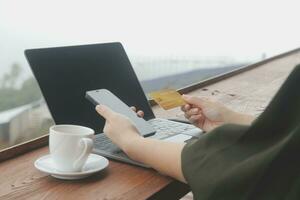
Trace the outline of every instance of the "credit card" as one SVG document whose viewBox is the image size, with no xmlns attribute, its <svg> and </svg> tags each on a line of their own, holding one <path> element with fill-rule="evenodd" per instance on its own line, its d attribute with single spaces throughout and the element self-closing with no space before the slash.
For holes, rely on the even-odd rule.
<svg viewBox="0 0 300 200">
<path fill-rule="evenodd" d="M 176 91 L 177 90 L 169 89 L 163 89 L 165 90 L 156 91 L 149 94 L 152 99 L 160 106 L 164 109 L 167 110 L 184 105 L 187 103 L 182 99 L 181 94 Z"/>
</svg>

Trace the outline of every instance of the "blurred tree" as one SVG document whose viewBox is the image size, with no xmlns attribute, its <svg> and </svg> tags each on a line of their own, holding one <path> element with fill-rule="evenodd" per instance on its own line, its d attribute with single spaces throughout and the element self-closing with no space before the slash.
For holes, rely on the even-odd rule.
<svg viewBox="0 0 300 200">
<path fill-rule="evenodd" d="M 37 82 L 34 77 L 31 77 L 24 81 L 21 88 L 20 87 L 19 95 L 18 95 L 22 102 L 24 102 L 24 104 L 30 103 L 37 100 L 41 99 L 42 95 L 41 93 L 38 85 Z"/>
<path fill-rule="evenodd" d="M 1 94 L 0 103 L 0 112 L 6 110 L 10 109 L 30 103 L 38 100 L 42 98 L 42 95 L 36 81 L 33 77 L 31 77 L 26 80 L 23 83 L 20 89 L 13 88 L 9 87 L 0 88 L 0 96 Z"/>
<path fill-rule="evenodd" d="M 15 87 L 20 76 L 22 71 L 22 69 L 19 64 L 15 63 L 13 63 L 9 72 L 4 74 L 2 78 L 1 88 L 13 88 Z"/>
<path fill-rule="evenodd" d="M 15 63 L 14 63 L 11 68 L 10 74 L 10 78 L 9 82 L 10 80 L 9 84 L 11 88 L 16 86 L 17 80 L 19 79 L 22 69 L 19 64 Z"/>
<path fill-rule="evenodd" d="M 21 87 L 16 87 L 20 76 L 22 71 L 22 69 L 19 64 L 15 63 L 11 66 L 11 70 L 7 73 L 3 75 L 0 90 L 0 112 L 6 110 L 10 109 L 30 103 L 39 100 L 42 96 L 40 90 L 36 81 L 33 77 L 31 77 L 25 80 L 21 85 Z"/>
<path fill-rule="evenodd" d="M 1 88 L 6 88 L 9 81 L 9 77 L 10 79 L 9 74 L 4 74 L 1 81 Z"/>
<path fill-rule="evenodd" d="M 13 108 L 18 106 L 18 101 L 19 101 L 16 96 L 17 92 L 17 90 L 15 89 L 1 88 L 0 91 L 1 98 L 0 99 L 0 112 L 6 110 Z"/>
</svg>

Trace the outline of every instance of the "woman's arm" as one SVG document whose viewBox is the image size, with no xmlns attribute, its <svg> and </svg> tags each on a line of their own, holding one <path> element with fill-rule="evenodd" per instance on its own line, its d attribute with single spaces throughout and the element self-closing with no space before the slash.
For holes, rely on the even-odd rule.
<svg viewBox="0 0 300 200">
<path fill-rule="evenodd" d="M 120 114 L 113 111 L 105 106 L 101 105 L 96 107 L 97 112 L 106 119 L 106 123 L 103 132 L 132 159 L 146 164 L 150 166 L 163 174 L 170 176 L 183 182 L 186 182 L 183 175 L 181 165 L 181 156 L 182 150 L 185 144 L 181 144 L 152 139 L 148 138 L 144 138 L 139 135 L 137 130 L 128 118 Z M 250 124 L 254 118 L 249 115 L 245 115 L 235 112 L 216 102 L 213 102 L 202 98 L 187 96 L 183 96 L 183 98 L 188 104 L 182 107 L 182 109 L 185 113 L 186 118 L 188 118 L 190 122 L 206 131 L 209 131 L 216 127 L 225 123 L 231 123 Z M 137 114 L 141 117 L 143 116 L 143 112 L 138 110 Z M 133 110 L 137 111 L 134 107 Z"/>
<path fill-rule="evenodd" d="M 186 182 L 183 176 L 181 165 L 181 153 L 185 143 L 180 144 L 157 140 L 156 139 L 144 138 L 139 135 L 137 130 L 128 118 L 120 114 L 113 111 L 105 106 L 101 105 L 96 107 L 97 112 L 101 115 L 106 119 L 105 128 L 104 126 L 103 132 L 117 145 L 131 158 L 134 160 L 147 164 L 161 173 L 167 175 L 176 179 L 183 182 Z"/>
<path fill-rule="evenodd" d="M 174 143 L 148 138 L 139 137 L 134 141 L 130 141 L 129 145 L 125 146 L 123 150 L 125 151 L 128 156 L 134 160 L 147 164 L 161 173 L 167 175 L 176 179 L 183 182 L 186 182 L 183 175 L 181 167 L 181 153 L 183 148 L 185 144 L 183 143 Z"/>
</svg>

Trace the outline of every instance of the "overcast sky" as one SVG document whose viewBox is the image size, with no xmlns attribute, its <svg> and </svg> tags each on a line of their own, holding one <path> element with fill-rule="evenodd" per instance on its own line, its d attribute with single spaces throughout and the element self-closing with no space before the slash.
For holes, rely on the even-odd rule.
<svg viewBox="0 0 300 200">
<path fill-rule="evenodd" d="M 23 50 L 27 48 L 68 45 L 105 42 L 112 41 L 122 41 L 130 57 L 137 56 L 216 56 L 257 57 L 264 53 L 269 56 L 295 48 L 300 47 L 300 30 L 299 25 L 300 13 L 297 1 L 281 0 L 277 1 L 273 0 L 235 0 L 217 1 L 213 0 L 201 1 L 177 1 L 173 0 L 145 1 L 141 0 L 135 1 L 126 0 L 118 1 L 109 0 L 105 1 L 85 1 L 50 0 L 46 1 L 36 0 L 19 1 L 15 0 L 0 0 L 0 76 L 8 65 L 9 67 L 14 60 L 26 66 Z"/>
</svg>

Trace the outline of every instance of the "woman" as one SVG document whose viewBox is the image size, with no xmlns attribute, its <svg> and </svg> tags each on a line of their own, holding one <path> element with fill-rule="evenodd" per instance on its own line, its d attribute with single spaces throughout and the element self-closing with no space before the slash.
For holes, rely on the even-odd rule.
<svg viewBox="0 0 300 200">
<path fill-rule="evenodd" d="M 254 117 L 237 113 L 218 103 L 204 99 L 183 95 L 183 99 L 188 103 L 181 108 L 187 119 L 196 126 L 208 132 L 198 140 L 185 144 L 172 143 L 154 139 L 141 137 L 129 119 L 124 116 L 113 111 L 106 106 L 96 106 L 96 111 L 107 120 L 103 131 L 108 137 L 133 159 L 148 165 L 162 173 L 189 184 L 196 199 L 300 199 L 300 94 L 297 89 L 300 84 L 300 65 L 298 65 L 291 74 L 263 113 L 253 123 Z M 138 116 L 143 116 L 143 111 L 138 111 Z"/>
</svg>

